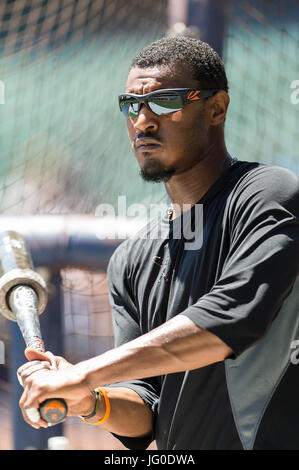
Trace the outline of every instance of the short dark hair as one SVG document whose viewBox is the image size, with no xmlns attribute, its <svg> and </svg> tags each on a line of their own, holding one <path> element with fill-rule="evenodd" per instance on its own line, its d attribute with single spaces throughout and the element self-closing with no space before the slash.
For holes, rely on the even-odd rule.
<svg viewBox="0 0 299 470">
<path fill-rule="evenodd" d="M 177 36 L 167 37 L 157 40 L 143 48 L 136 56 L 131 63 L 131 68 L 136 67 L 144 68 L 162 65 L 171 65 L 177 63 L 181 63 L 188 64 L 191 68 L 192 77 L 200 82 L 200 87 L 203 89 L 213 88 L 228 91 L 228 82 L 223 62 L 215 50 L 207 43 L 195 38 L 179 35 Z"/>
</svg>

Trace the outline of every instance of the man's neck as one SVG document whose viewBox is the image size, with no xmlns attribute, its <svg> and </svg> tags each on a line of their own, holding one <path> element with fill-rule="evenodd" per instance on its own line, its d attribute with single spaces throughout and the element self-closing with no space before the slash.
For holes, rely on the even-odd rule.
<svg viewBox="0 0 299 470">
<path fill-rule="evenodd" d="M 222 174 L 232 163 L 232 159 L 228 153 L 225 151 L 217 154 L 207 156 L 196 165 L 182 173 L 173 176 L 165 185 L 166 190 L 171 201 L 174 207 L 180 207 L 181 212 L 182 212 L 197 203 L 206 193 L 209 189 Z M 173 218 L 177 215 L 174 210 Z"/>
</svg>

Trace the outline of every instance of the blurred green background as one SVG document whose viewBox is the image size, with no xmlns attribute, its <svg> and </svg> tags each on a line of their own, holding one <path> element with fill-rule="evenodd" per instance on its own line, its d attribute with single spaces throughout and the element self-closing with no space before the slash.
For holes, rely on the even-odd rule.
<svg viewBox="0 0 299 470">
<path fill-rule="evenodd" d="M 130 62 L 142 46 L 165 35 L 167 30 L 167 0 L 147 1 L 99 0 L 95 2 L 84 0 L 51 1 L 37 0 L 30 2 L 19 0 L 2 2 L 0 9 L 2 15 L 0 69 L 0 78 L 5 84 L 5 104 L 0 106 L 1 119 L 0 134 L 0 208 L 2 213 L 23 214 L 54 213 L 94 213 L 97 205 L 103 202 L 116 204 L 117 195 L 126 195 L 128 204 L 136 202 L 152 203 L 164 200 L 164 185 L 144 183 L 139 176 L 136 162 L 129 146 L 125 123 L 118 109 L 117 96 L 124 88 Z M 234 157 L 284 166 L 298 172 L 297 136 L 299 105 L 290 104 L 291 82 L 299 77 L 299 29 L 297 1 L 276 2 L 264 1 L 232 1 L 226 12 L 227 27 L 224 45 L 224 59 L 229 80 L 231 101 L 226 124 L 227 148 Z M 277 8 L 283 2 L 285 8 Z"/>
</svg>

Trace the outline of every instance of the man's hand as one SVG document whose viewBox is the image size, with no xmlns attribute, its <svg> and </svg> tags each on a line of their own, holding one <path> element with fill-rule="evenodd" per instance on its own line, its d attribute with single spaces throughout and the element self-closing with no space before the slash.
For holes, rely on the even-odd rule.
<svg viewBox="0 0 299 470">
<path fill-rule="evenodd" d="M 47 398 L 62 398 L 67 402 L 69 416 L 86 415 L 94 409 L 95 399 L 92 391 L 78 373 L 74 365 L 64 359 L 49 352 L 43 353 L 26 349 L 25 354 L 29 361 L 18 369 L 18 377 L 24 388 L 24 391 L 19 403 L 21 408 L 24 419 L 27 423 L 36 428 L 45 427 L 50 425 L 41 419 L 37 423 L 33 423 L 27 415 L 26 409 L 31 408 L 38 409 L 40 404 Z"/>
</svg>

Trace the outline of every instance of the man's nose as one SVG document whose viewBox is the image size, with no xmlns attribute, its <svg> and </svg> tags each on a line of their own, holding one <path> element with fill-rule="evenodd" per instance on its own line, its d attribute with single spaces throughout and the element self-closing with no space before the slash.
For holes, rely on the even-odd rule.
<svg viewBox="0 0 299 470">
<path fill-rule="evenodd" d="M 152 113 L 143 103 L 140 108 L 138 116 L 134 122 L 134 126 L 135 130 L 139 130 L 143 132 L 149 131 L 154 132 L 158 130 L 159 124 L 157 118 L 159 117 Z"/>
</svg>

